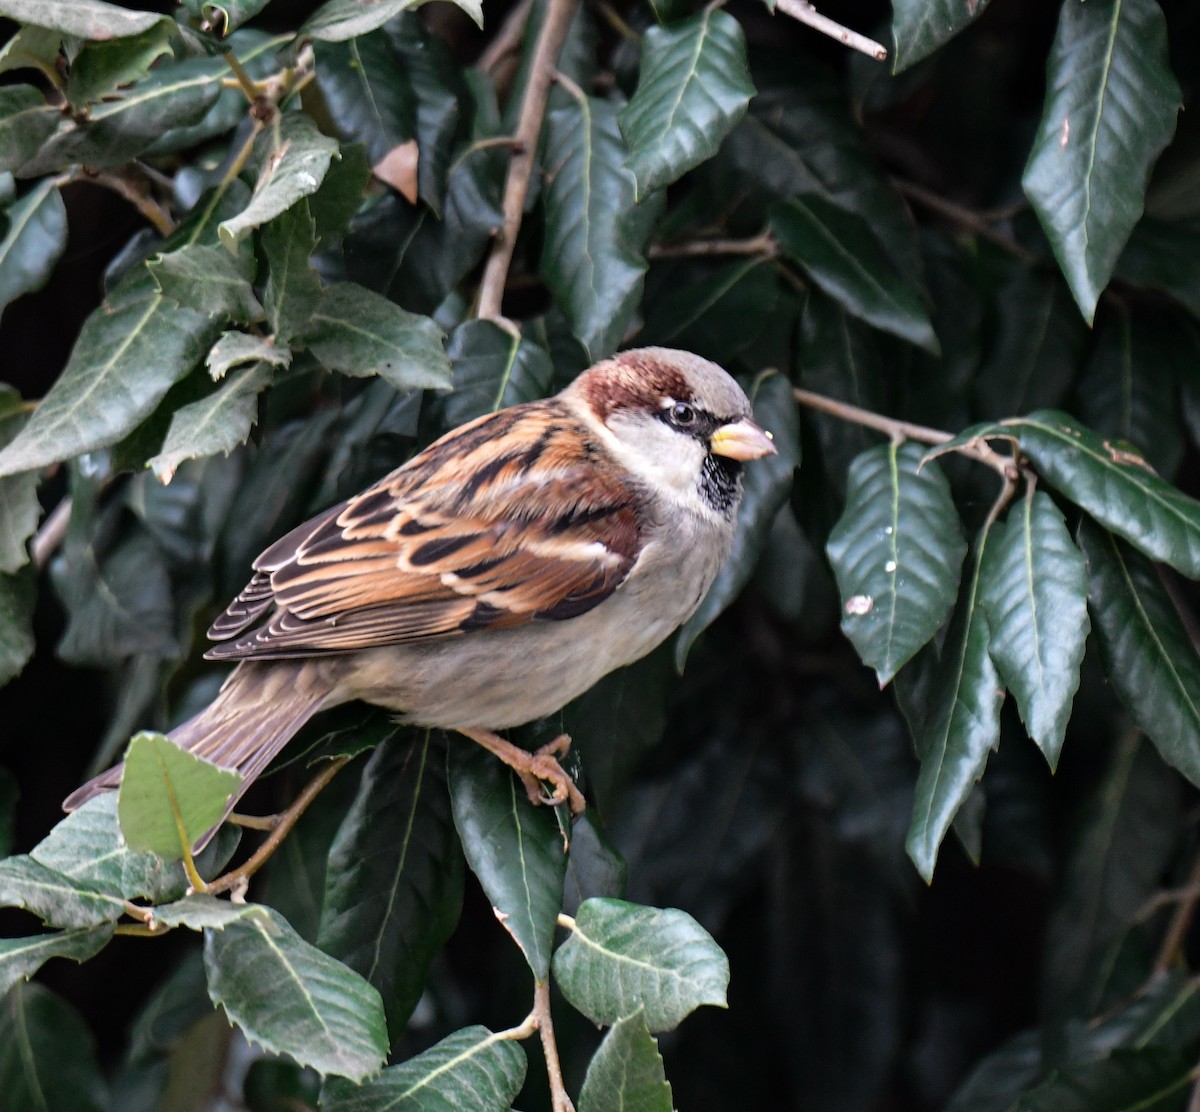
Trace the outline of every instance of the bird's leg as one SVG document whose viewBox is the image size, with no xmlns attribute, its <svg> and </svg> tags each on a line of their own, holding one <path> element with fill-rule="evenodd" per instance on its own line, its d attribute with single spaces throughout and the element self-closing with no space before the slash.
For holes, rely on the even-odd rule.
<svg viewBox="0 0 1200 1112">
<path fill-rule="evenodd" d="M 559 760 L 570 748 L 570 737 L 564 733 L 531 753 L 489 731 L 472 728 L 459 728 L 458 732 L 479 744 L 499 758 L 519 776 L 531 803 L 555 805 L 568 802 L 572 814 L 582 813 L 586 807 L 586 800 L 570 776 L 561 766 Z M 543 790 L 542 782 L 549 784 L 553 789 L 548 797 Z"/>
</svg>

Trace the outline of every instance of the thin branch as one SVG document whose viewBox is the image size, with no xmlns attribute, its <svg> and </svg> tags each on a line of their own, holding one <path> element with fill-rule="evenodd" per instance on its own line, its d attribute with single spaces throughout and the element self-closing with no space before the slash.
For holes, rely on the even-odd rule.
<svg viewBox="0 0 1200 1112">
<path fill-rule="evenodd" d="M 980 213 L 951 201 L 915 183 L 893 177 L 893 183 L 898 191 L 909 199 L 957 224 L 970 229 L 981 237 L 1003 248 L 1025 264 L 1030 265 L 1040 262 L 1039 258 L 1011 237 L 994 227 L 994 218 L 987 214 Z"/>
<path fill-rule="evenodd" d="M 881 44 L 845 27 L 833 20 L 820 14 L 808 0 L 777 0 L 776 6 L 778 10 L 851 48 L 866 54 L 880 61 L 887 60 L 888 50 Z"/>
<path fill-rule="evenodd" d="M 533 1013 L 542 1044 L 547 1071 L 553 1112 L 576 1112 L 564 1085 L 551 1014 L 549 981 L 537 980 L 535 984 L 535 996 Z"/>
<path fill-rule="evenodd" d="M 572 931 L 576 930 L 576 923 L 574 918 L 560 911 L 556 918 L 557 925 L 567 930 Z"/>
<path fill-rule="evenodd" d="M 500 64 L 517 51 L 521 43 L 532 6 L 532 0 L 521 0 L 507 14 L 494 37 L 479 57 L 477 64 L 478 68 L 490 76 L 494 76 L 495 71 Z"/>
<path fill-rule="evenodd" d="M 1198 853 L 1185 887 L 1186 893 L 1180 901 L 1170 921 L 1153 968 L 1155 974 L 1164 972 L 1172 966 L 1182 949 L 1193 921 L 1197 907 L 1200 902 L 1200 855 Z"/>
<path fill-rule="evenodd" d="M 72 498 L 68 495 L 61 500 L 50 513 L 33 538 L 31 549 L 31 558 L 36 569 L 40 570 L 44 568 L 65 537 L 72 509 Z"/>
<path fill-rule="evenodd" d="M 333 778 L 351 758 L 343 756 L 331 761 L 308 783 L 293 803 L 278 816 L 278 820 L 267 839 L 244 864 L 209 883 L 206 889 L 209 894 L 215 895 L 235 888 L 247 881 L 260 869 L 273 854 L 307 808 Z"/>
<path fill-rule="evenodd" d="M 157 201 L 151 194 L 148 181 L 138 172 L 133 170 L 110 171 L 76 166 L 64 176 L 66 181 L 74 183 L 82 182 L 98 185 L 114 192 L 135 207 L 160 235 L 167 236 L 175 229 L 175 222 L 168 209 Z"/>
<path fill-rule="evenodd" d="M 253 103 L 263 95 L 263 89 L 253 79 L 232 50 L 224 52 L 223 59 L 234 74 L 247 100 Z"/>
<path fill-rule="evenodd" d="M 756 236 L 742 239 L 720 238 L 702 239 L 669 244 L 656 244 L 649 249 L 649 257 L 656 258 L 689 257 L 723 255 L 746 256 L 760 255 L 764 258 L 775 258 L 778 254 L 778 245 L 773 235 L 767 230 Z"/>
<path fill-rule="evenodd" d="M 477 317 L 497 320 L 501 315 L 502 299 L 535 160 L 552 79 L 578 0 L 550 0 L 538 36 L 516 131 L 514 152 L 510 160 L 503 198 L 503 225 L 486 262 L 479 293 Z"/>
</svg>

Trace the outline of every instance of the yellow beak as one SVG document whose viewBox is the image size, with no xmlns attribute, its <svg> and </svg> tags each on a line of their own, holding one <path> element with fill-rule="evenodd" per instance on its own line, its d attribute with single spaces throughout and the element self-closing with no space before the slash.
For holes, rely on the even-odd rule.
<svg viewBox="0 0 1200 1112">
<path fill-rule="evenodd" d="M 771 435 L 749 419 L 742 419 L 717 428 L 710 438 L 710 450 L 716 454 L 741 461 L 755 459 L 775 454 L 777 450 L 772 441 Z"/>
</svg>

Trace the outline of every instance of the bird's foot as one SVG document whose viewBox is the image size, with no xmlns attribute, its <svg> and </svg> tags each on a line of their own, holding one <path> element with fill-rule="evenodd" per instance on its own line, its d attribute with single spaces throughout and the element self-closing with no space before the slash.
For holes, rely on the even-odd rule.
<svg viewBox="0 0 1200 1112">
<path fill-rule="evenodd" d="M 459 729 L 461 733 L 482 745 L 499 758 L 517 774 L 530 801 L 535 804 L 557 805 L 567 803 L 573 816 L 582 813 L 586 808 L 586 800 L 570 776 L 561 766 L 560 760 L 569 750 L 571 742 L 569 735 L 562 734 L 533 752 L 523 749 L 488 731 L 476 729 Z M 545 786 L 551 789 L 548 794 Z"/>
</svg>

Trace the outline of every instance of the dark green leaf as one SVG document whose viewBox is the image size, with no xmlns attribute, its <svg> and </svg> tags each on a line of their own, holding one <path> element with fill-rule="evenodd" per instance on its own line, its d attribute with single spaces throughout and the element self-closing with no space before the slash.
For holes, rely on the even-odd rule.
<svg viewBox="0 0 1200 1112">
<path fill-rule="evenodd" d="M 656 1042 L 647 1027 L 644 1016 L 641 1012 L 615 1022 L 589 1064 L 580 1095 L 578 1112 L 673 1112 L 671 1092 Z"/>
<path fill-rule="evenodd" d="M 164 19 L 140 34 L 115 40 L 88 43 L 73 60 L 67 85 L 67 100 L 76 108 L 81 108 L 106 96 L 115 94 L 119 88 L 148 76 L 151 66 L 161 58 L 174 55 L 169 42 L 171 30 L 170 24 Z"/>
<path fill-rule="evenodd" d="M 221 318 L 222 322 L 251 323 L 264 320 L 265 314 L 252 289 L 254 262 L 253 253 L 245 252 L 232 253 L 221 247 L 197 244 L 151 258 L 147 266 L 159 291 L 179 306 Z"/>
<path fill-rule="evenodd" d="M 564 894 L 564 911 L 573 916 L 584 901 L 590 898 L 623 898 L 626 889 L 627 869 L 625 861 L 604 833 L 593 810 L 589 809 L 576 818 L 572 826 Z"/>
<path fill-rule="evenodd" d="M 627 165 L 637 180 L 637 195 L 642 198 L 672 182 L 713 155 L 724 138 L 742 117 L 755 90 L 747 68 L 745 37 L 738 21 L 722 10 L 707 8 L 673 25 L 650 27 L 641 41 L 643 54 L 637 91 L 618 119 L 630 152 Z"/>
<path fill-rule="evenodd" d="M 0 172 L 18 170 L 36 153 L 42 144 L 57 128 L 61 119 L 61 112 L 46 103 L 44 96 L 31 85 L 0 86 Z"/>
<path fill-rule="evenodd" d="M 124 915 L 125 899 L 96 891 L 44 866 L 28 855 L 19 855 L 0 860 L 0 906 L 23 908 L 36 915 L 47 925 L 69 929 L 94 927 L 115 921 Z"/>
<path fill-rule="evenodd" d="M 366 34 L 382 26 L 401 12 L 419 6 L 425 0 L 328 0 L 299 27 L 298 39 L 311 38 L 323 41 L 342 41 Z M 482 28 L 483 24 L 481 0 L 451 0 Z"/>
<path fill-rule="evenodd" d="M 32 623 L 36 595 L 34 574 L 27 572 L 0 575 L 0 686 L 19 674 L 33 654 L 35 645 Z"/>
<path fill-rule="evenodd" d="M 347 813 L 330 851 L 318 943 L 320 948 L 361 974 L 380 991 L 394 1040 L 400 1036 L 423 990 L 431 961 L 457 924 L 462 902 L 463 868 L 446 789 L 444 742 L 426 730 L 412 740 L 394 737 L 376 749 L 365 769 L 354 804 Z"/>
<path fill-rule="evenodd" d="M 328 247 L 341 240 L 350 222 L 363 204 L 366 191 L 371 179 L 371 170 L 362 144 L 352 144 L 341 148 L 341 157 L 332 163 L 318 191 L 306 201 L 316 226 L 316 236 L 323 246 Z"/>
<path fill-rule="evenodd" d="M 706 1004 L 725 1008 L 730 963 L 712 937 L 688 913 L 675 909 L 658 909 L 612 899 L 589 899 L 582 904 L 567 941 L 554 953 L 554 979 L 570 1003 L 597 1024 L 610 1025 L 643 1009 L 645 1026 L 656 1032 L 672 1030 L 696 1008 Z"/>
<path fill-rule="evenodd" d="M 542 398 L 548 394 L 554 370 L 551 360 L 543 349 L 519 335 L 514 335 L 491 321 L 471 320 L 458 326 L 451 334 L 446 349 L 452 367 L 453 391 L 444 401 L 444 416 L 446 425 L 455 426 L 487 413 L 512 405 Z"/>
<path fill-rule="evenodd" d="M 162 21 L 166 18 L 153 12 L 136 11 L 98 0 L 70 0 L 48 5 L 42 0 L 0 0 L 0 14 L 16 21 L 54 29 L 79 38 L 101 41 L 137 35 Z"/>
<path fill-rule="evenodd" d="M 381 1108 L 394 1112 L 457 1112 L 468 1108 L 473 1112 L 508 1112 L 522 1086 L 526 1070 L 526 1054 L 518 1044 L 477 1025 L 457 1031 L 408 1061 L 386 1069 L 358 1087 L 341 1081 L 330 1081 L 323 1089 L 320 1105 L 322 1112 L 378 1112 Z"/>
<path fill-rule="evenodd" d="M 893 72 L 899 73 L 935 51 L 968 25 L 984 11 L 989 0 L 901 0 L 894 0 L 892 27 L 895 46 Z"/>
<path fill-rule="evenodd" d="M 1101 523 L 1143 552 L 1174 567 L 1191 578 L 1200 578 L 1200 504 L 1157 476 L 1132 446 L 1101 437 L 1062 412 L 1044 410 L 994 426 L 990 431 L 1015 437 L 1039 475 Z"/>
<path fill-rule="evenodd" d="M 219 227 L 220 240 L 232 250 L 240 239 L 286 211 L 298 201 L 315 193 L 319 188 L 339 150 L 337 141 L 322 134 L 309 116 L 296 112 L 285 115 L 278 128 L 266 128 L 260 138 L 258 175 L 252 199 L 243 211 L 223 221 Z"/>
<path fill-rule="evenodd" d="M 106 1086 L 97 1061 L 94 1037 L 75 1010 L 39 985 L 17 985 L 0 1002 L 0 1084 L 6 1112 L 42 1112 L 62 1110 L 73 1112 L 106 1112 L 110 1108 Z"/>
<path fill-rule="evenodd" d="M 30 68 L 44 72 L 54 69 L 63 43 L 63 33 L 31 25 L 21 26 L 0 50 L 0 73 L 25 68 Z"/>
<path fill-rule="evenodd" d="M 1090 608 L 1108 676 L 1138 726 L 1150 737 L 1165 760 L 1195 783 L 1200 783 L 1200 659 L 1152 564 L 1116 540 L 1111 534 L 1084 520 L 1078 536 L 1088 563 Z"/>
<path fill-rule="evenodd" d="M 285 1054 L 325 1075 L 333 1074 L 359 1081 L 378 1070 L 385 1060 L 388 1046 L 386 1022 L 379 993 L 357 974 L 302 940 L 280 915 L 265 907 L 255 906 L 252 914 L 245 914 L 220 929 L 205 929 L 204 957 L 210 997 L 251 1040 L 270 1052 Z"/>
<path fill-rule="evenodd" d="M 1052 769 L 1057 765 L 1076 690 L 1089 627 L 1087 615 L 1087 570 L 1083 557 L 1073 543 L 1062 515 L 1047 494 L 1036 492 L 1011 508 L 1005 525 L 991 538 L 981 574 L 981 600 L 991 630 L 989 651 L 1003 682 L 1012 691 L 1030 737 L 1039 745 Z"/>
<path fill-rule="evenodd" d="M 213 346 L 206 358 L 206 365 L 212 378 L 216 381 L 223 379 L 232 369 L 250 364 L 264 364 L 270 367 L 287 367 L 293 358 L 290 348 L 276 346 L 274 339 L 237 331 L 224 332 Z"/>
<path fill-rule="evenodd" d="M 41 511 L 37 494 L 38 476 L 35 472 L 0 478 L 0 574 L 13 575 L 29 561 L 27 542 L 36 530 Z M 0 449 L 13 440 L 25 423 L 27 416 L 16 392 L 0 383 Z M 7 598 L 9 618 L 14 621 L 24 607 L 17 605 L 18 599 L 32 598 L 32 583 L 18 585 L 11 582 L 3 592 Z M 0 646 L 5 641 L 0 636 Z"/>
<path fill-rule="evenodd" d="M 928 642 L 950 614 L 966 549 L 948 485 L 936 463 L 921 467 L 922 448 L 910 443 L 881 445 L 857 457 L 850 471 L 846 508 L 829 538 L 827 551 L 837 579 L 843 609 L 842 628 L 866 664 L 875 669 L 881 686 L 888 684 L 903 664 Z"/>
<path fill-rule="evenodd" d="M 316 246 L 316 226 L 310 211 L 310 200 L 302 199 L 264 226 L 261 236 L 262 246 L 268 263 L 268 277 L 263 298 L 275 344 L 283 345 L 289 343 L 305 329 L 321 297 L 322 290 L 320 281 L 310 261 Z"/>
<path fill-rule="evenodd" d="M 867 220 L 817 195 L 794 198 L 772 209 L 771 224 L 785 255 L 800 266 L 814 283 L 852 314 L 883 330 L 937 354 L 940 349 L 921 295 L 893 265 Z"/>
<path fill-rule="evenodd" d="M 1021 182 L 1039 217 L 1083 315 L 1090 323 L 1101 290 L 1106 286 L 1132 230 L 1142 214 L 1146 187 L 1155 160 L 1172 137 L 1182 94 L 1168 64 L 1166 22 L 1156 0 L 1091 0 L 1087 3 L 1064 3 L 1047 69 L 1048 92 L 1039 130 Z"/>
<path fill-rule="evenodd" d="M 241 773 L 218 767 L 186 751 L 161 734 L 142 732 L 131 738 L 120 787 L 118 810 L 122 833 L 131 849 L 151 852 L 167 861 L 180 860 L 190 847 L 223 818 L 227 805 L 242 781 Z"/>
<path fill-rule="evenodd" d="M 1182 1107 L 1181 1102 L 1194 1085 L 1194 1055 L 1170 1049 L 1116 1050 L 1111 1057 L 1083 1065 L 1069 1066 L 1053 1071 L 1047 1079 L 1023 1096 L 1013 1107 L 1012 1112 L 1141 1112 L 1148 1109 L 1163 1112 Z"/>
<path fill-rule="evenodd" d="M 1009 1040 L 975 1067 L 956 1091 L 943 1112 L 1010 1112 L 1015 1101 L 1043 1077 L 1043 1048 L 1040 1028 L 1020 1033 Z"/>
<path fill-rule="evenodd" d="M 229 35 L 244 23 L 259 13 L 270 0 L 212 0 L 201 5 L 203 21 L 203 29 L 212 31 L 222 37 Z"/>
<path fill-rule="evenodd" d="M 353 283 L 339 283 L 325 288 L 299 338 L 327 368 L 358 377 L 378 375 L 398 390 L 444 388 L 450 385 L 449 361 L 443 348 L 443 334 L 432 319 L 406 311 L 384 297 Z"/>
<path fill-rule="evenodd" d="M 1136 287 L 1160 290 L 1175 298 L 1195 317 L 1200 317 L 1200 277 L 1193 263 L 1200 249 L 1200 220 L 1194 219 L 1168 222 L 1145 217 L 1135 227 L 1117 264 L 1117 276 L 1123 281 Z"/>
<path fill-rule="evenodd" d="M 633 175 L 624 167 L 626 152 L 617 124 L 616 108 L 611 103 L 588 97 L 571 101 L 548 115 L 544 163 L 555 168 L 543 192 L 546 227 L 539 270 L 573 332 L 593 361 L 613 353 L 631 322 L 639 304 L 646 267 L 643 248 L 662 200 L 661 196 L 647 197 L 638 205 Z"/>
<path fill-rule="evenodd" d="M 980 566 L 987 557 L 988 531 L 979 534 L 976 562 L 969 577 L 965 579 L 928 696 L 928 705 L 922 729 L 914 736 L 921 765 L 916 787 L 913 819 L 905 846 L 924 879 L 931 883 L 940 844 L 984 770 L 989 753 L 1000 741 L 1000 710 L 1005 692 L 989 655 L 989 626 L 981 601 Z"/>
<path fill-rule="evenodd" d="M 54 958 L 65 958 L 81 963 L 91 958 L 103 948 L 113 936 L 115 927 L 111 922 L 93 926 L 29 937 L 0 939 L 0 999 L 19 981 L 28 981 L 45 962 Z"/>
<path fill-rule="evenodd" d="M 5 211 L 9 223 L 7 233 L 0 243 L 0 312 L 19 296 L 42 289 L 67 245 L 67 217 L 60 193 L 54 182 L 47 179 L 38 183 Z"/>
<path fill-rule="evenodd" d="M 455 736 L 449 752 L 449 777 L 454 820 L 467 860 L 505 929 L 512 935 L 537 979 L 544 980 L 549 972 L 554 931 L 561 904 L 566 863 L 563 841 L 552 808 L 531 804 L 517 778 L 500 761 L 475 743 Z"/>
<path fill-rule="evenodd" d="M 258 418 L 258 396 L 272 383 L 271 367 L 261 362 L 245 369 L 235 372 L 220 387 L 207 397 L 181 407 L 174 413 L 161 449 L 147 464 L 163 484 L 170 483 L 180 464 L 186 460 L 221 454 L 226 455 L 245 442 Z"/>
<path fill-rule="evenodd" d="M 735 598 L 750 578 L 778 511 L 790 494 L 793 473 L 800 463 L 799 425 L 796 404 L 788 378 L 778 374 L 770 374 L 761 379 L 753 391 L 754 414 L 758 423 L 773 434 L 779 454 L 749 463 L 744 472 L 742 500 L 738 510 L 738 526 L 731 550 L 708 593 L 681 630 L 675 642 L 675 662 L 681 672 L 690 648 L 698 636 Z"/>
</svg>

